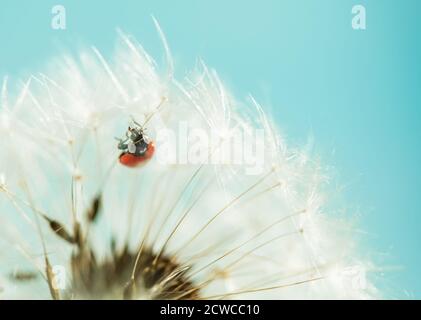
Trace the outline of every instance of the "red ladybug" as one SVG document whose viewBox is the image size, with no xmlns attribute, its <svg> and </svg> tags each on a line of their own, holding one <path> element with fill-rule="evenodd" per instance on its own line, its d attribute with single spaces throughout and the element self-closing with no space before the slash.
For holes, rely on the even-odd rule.
<svg viewBox="0 0 421 320">
<path fill-rule="evenodd" d="M 128 152 L 124 152 L 119 156 L 119 160 L 121 164 L 126 166 L 129 167 L 137 167 L 143 164 L 153 156 L 155 148 L 153 142 L 152 142 L 148 144 L 146 152 L 142 155 L 136 155 Z"/>
<path fill-rule="evenodd" d="M 154 143 L 146 136 L 142 128 L 138 123 L 134 122 L 135 125 L 130 125 L 126 133 L 126 138 L 122 139 L 117 139 L 119 140 L 118 149 L 123 151 L 122 152 L 119 157 L 119 162 L 123 165 L 130 167 L 137 167 L 146 163 L 153 156 L 155 149 Z"/>
</svg>

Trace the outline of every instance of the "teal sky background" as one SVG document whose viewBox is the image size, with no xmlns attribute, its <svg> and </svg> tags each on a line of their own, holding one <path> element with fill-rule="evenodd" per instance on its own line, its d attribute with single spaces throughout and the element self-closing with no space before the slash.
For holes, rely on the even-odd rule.
<svg viewBox="0 0 421 320">
<path fill-rule="evenodd" d="M 349 207 L 349 213 L 358 213 L 363 242 L 375 253 L 371 256 L 386 269 L 382 287 L 390 298 L 421 298 L 421 216 L 420 212 L 421 186 L 421 93 L 421 36 L 421 1 L 415 0 L 287 0 L 221 0 L 195 1 L 191 0 L 167 1 L 128 0 L 112 1 L 46 1 L 2 0 L 0 6 L 0 75 L 9 74 L 13 78 L 40 70 L 48 64 L 48 60 L 66 50 L 76 51 L 80 47 L 94 44 L 107 56 L 111 55 L 117 35 L 116 26 L 134 35 L 154 57 L 162 57 L 162 47 L 151 19 L 151 13 L 158 19 L 169 41 L 179 74 L 193 67 L 198 56 L 217 69 L 222 78 L 240 98 L 251 92 L 274 116 L 292 143 L 305 143 L 310 133 L 314 136 L 317 151 L 326 163 L 335 167 L 338 172 L 337 183 L 346 187 L 342 193 Z M 357 4 L 365 5 L 367 12 L 367 28 L 364 32 L 351 29 L 351 8 Z M 57 4 L 65 5 L 67 17 L 67 30 L 51 30 L 51 8 Z"/>
</svg>

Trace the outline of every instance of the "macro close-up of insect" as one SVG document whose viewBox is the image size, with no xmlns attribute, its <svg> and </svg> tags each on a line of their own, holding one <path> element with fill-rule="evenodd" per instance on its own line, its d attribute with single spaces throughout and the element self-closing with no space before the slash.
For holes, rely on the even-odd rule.
<svg viewBox="0 0 421 320">
<path fill-rule="evenodd" d="M 38 273 L 43 276 L 29 279 L 22 274 L 2 279 L 3 296 L 11 298 L 98 299 L 195 299 L 326 297 L 369 297 L 377 295 L 376 288 L 365 278 L 371 264 L 343 253 L 353 251 L 349 234 L 336 235 L 336 223 L 324 219 L 321 185 L 324 179 L 320 167 L 309 159 L 304 150 L 288 149 L 271 120 L 252 96 L 241 110 L 217 75 L 204 64 L 184 83 L 168 77 L 173 65 L 171 55 L 167 55 L 169 69 L 161 75 L 155 68 L 155 64 L 139 44 L 128 35 L 120 33 L 118 54 L 125 57 L 111 66 L 95 47 L 82 65 L 67 61 L 68 68 L 62 67 L 61 84 L 51 76 L 43 74 L 31 76 L 29 84 L 15 101 L 7 94 L 8 81 L 3 82 L 2 134 L 11 138 L 3 141 L 2 168 L 13 164 L 8 159 L 12 157 L 21 164 L 15 175 L 5 170 L 0 188 L 5 215 L 2 225 L 5 244 L 10 241 L 16 225 L 26 232 L 16 251 L 7 253 L 8 266 Z M 348 280 L 348 268 L 358 268 L 364 286 Z M 102 86 L 108 97 L 85 90 L 92 82 Z M 30 141 L 32 148 L 16 148 L 16 141 Z M 174 158 L 168 147 L 177 148 L 178 158 Z M 66 84 L 66 79 L 79 78 L 77 83 Z M 122 133 L 121 126 L 128 118 L 130 123 Z M 123 77 L 118 70 L 130 70 Z M 164 47 L 168 46 L 165 37 L 161 34 Z M 24 162 L 30 153 L 32 163 Z M 84 75 L 84 69 L 89 69 L 89 78 Z M 151 140 L 149 131 L 158 139 Z"/>
<path fill-rule="evenodd" d="M 117 138 L 118 142 L 118 149 L 122 151 L 121 155 L 119 156 L 119 160 L 122 165 L 130 167 L 136 167 L 143 164 L 153 156 L 155 147 L 153 142 L 145 133 L 143 127 L 133 119 L 133 124 L 129 126 L 125 134 L 125 138 L 121 139 Z"/>
<path fill-rule="evenodd" d="M 0 51 L 0 300 L 68 300 L 51 304 L 72 306 L 78 300 L 138 300 L 113 308 L 120 311 L 130 304 L 142 313 L 152 307 L 154 313 L 192 317 L 205 314 L 233 316 L 270 314 L 267 300 L 351 300 L 418 299 L 421 285 L 417 276 L 421 259 L 416 247 L 419 224 L 417 206 L 418 177 L 417 116 L 418 104 L 417 51 L 408 30 L 418 24 L 414 2 L 399 6 L 392 1 L 372 2 L 265 0 L 259 1 L 183 0 L 174 5 L 167 1 L 69 1 L 54 5 L 47 1 L 5 0 L 0 9 L 0 33 L 7 43 Z M 387 26 L 393 16 L 393 33 Z"/>
</svg>

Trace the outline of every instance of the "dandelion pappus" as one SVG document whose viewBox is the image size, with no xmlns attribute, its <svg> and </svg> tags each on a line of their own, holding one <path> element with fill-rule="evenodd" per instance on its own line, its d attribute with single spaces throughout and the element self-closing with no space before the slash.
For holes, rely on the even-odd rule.
<svg viewBox="0 0 421 320">
<path fill-rule="evenodd" d="M 122 151 L 119 157 L 119 162 L 123 165 L 129 167 L 137 167 L 146 163 L 154 154 L 155 148 L 153 141 L 146 135 L 142 126 L 134 120 L 129 126 L 123 139 L 117 138 L 119 142 L 117 148 Z"/>
</svg>

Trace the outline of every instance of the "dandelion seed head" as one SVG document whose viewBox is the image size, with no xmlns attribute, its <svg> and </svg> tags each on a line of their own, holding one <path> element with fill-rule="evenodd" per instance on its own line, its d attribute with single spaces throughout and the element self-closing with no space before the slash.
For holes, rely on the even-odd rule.
<svg viewBox="0 0 421 320">
<path fill-rule="evenodd" d="M 12 298 L 115 299 L 280 298 L 370 298 L 379 295 L 367 276 L 372 266 L 364 260 L 355 246 L 349 223 L 332 217 L 325 208 L 330 196 L 322 189 L 327 179 L 319 163 L 304 149 L 289 147 L 272 120 L 252 96 L 245 102 L 238 102 L 224 86 L 216 73 L 203 63 L 184 80 L 174 78 L 170 59 L 167 71 L 161 71 L 158 65 L 134 39 L 120 32 L 119 45 L 114 58 L 104 57 L 95 46 L 76 57 L 66 56 L 54 60 L 50 71 L 32 75 L 23 85 L 17 97 L 12 99 L 3 85 L 0 113 L 0 132 L 4 138 L 0 143 L 0 230 L 0 297 Z M 156 143 L 157 154 L 140 168 L 127 168 L 120 164 L 116 138 L 122 138 L 133 120 L 144 125 L 148 137 Z M 214 145 L 207 140 L 159 141 L 159 136 L 165 131 L 182 135 L 183 122 L 186 130 L 197 129 L 208 137 L 217 136 Z M 250 163 L 244 162 L 244 145 L 259 151 L 259 144 L 255 142 L 257 129 L 262 130 L 261 153 L 263 161 L 254 167 L 258 151 Z M 182 151 L 194 145 L 209 152 L 205 158 L 193 164 L 182 161 L 189 158 Z M 239 131 L 244 139 L 232 142 L 229 157 L 220 150 Z M 53 273 L 54 266 L 63 266 L 64 274 Z M 213 156 L 221 163 L 208 162 Z M 170 150 L 176 144 L 177 152 Z"/>
</svg>

